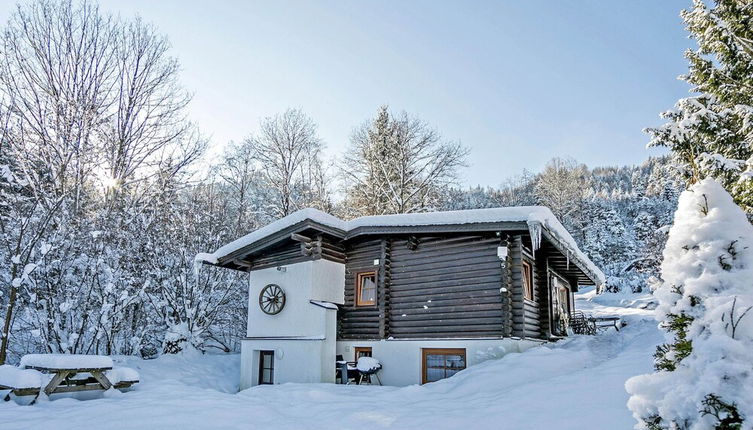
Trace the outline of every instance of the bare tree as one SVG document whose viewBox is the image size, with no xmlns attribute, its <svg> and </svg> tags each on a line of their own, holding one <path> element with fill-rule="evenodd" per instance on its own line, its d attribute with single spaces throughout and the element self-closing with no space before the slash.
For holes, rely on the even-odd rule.
<svg viewBox="0 0 753 430">
<path fill-rule="evenodd" d="M 82 335 L 95 332 L 89 340 L 98 346 L 102 338 L 109 353 L 126 324 L 120 319 L 138 305 L 139 280 L 144 270 L 142 253 L 127 250 L 150 244 L 155 225 L 161 221 L 155 207 L 166 204 L 173 192 L 183 184 L 186 168 L 204 151 L 205 141 L 186 117 L 185 108 L 191 97 L 178 85 L 178 63 L 168 55 L 169 44 L 153 27 L 138 20 L 124 21 L 101 13 L 95 3 L 40 0 L 18 5 L 0 36 L 0 114 L 4 115 L 0 145 L 0 191 L 3 195 L 0 211 L 0 257 L 10 260 L 8 273 L 0 272 L 4 289 L 9 291 L 0 352 L 0 364 L 6 358 L 17 295 L 27 289 L 26 297 L 39 311 L 34 324 L 46 335 L 45 348 L 71 352 L 86 348 Z M 79 311 L 61 312 L 75 301 L 85 302 Z M 112 292 L 117 283 L 118 296 Z"/>
<path fill-rule="evenodd" d="M 304 206 L 320 206 L 327 196 L 318 195 L 325 187 L 316 181 L 325 181 L 321 164 L 321 153 L 323 146 L 316 132 L 317 126 L 301 109 L 288 109 L 283 113 L 261 120 L 259 136 L 248 138 L 247 145 L 251 147 L 263 176 L 273 192 L 271 208 L 277 217 L 283 217 Z"/>
<path fill-rule="evenodd" d="M 549 207 L 556 216 L 572 231 L 580 231 L 582 227 L 582 209 L 588 188 L 587 169 L 585 165 L 579 164 L 573 159 L 554 158 L 547 163 L 544 171 L 536 178 L 535 195 L 539 204 Z"/>
<path fill-rule="evenodd" d="M 165 37 L 157 33 L 154 27 L 137 19 L 131 22 L 118 25 L 115 52 L 117 71 L 113 92 L 116 104 L 113 115 L 105 128 L 102 141 L 104 155 L 109 177 L 112 182 L 121 186 L 154 174 L 162 167 L 166 158 L 177 159 L 194 157 L 202 148 L 201 140 L 194 134 L 191 123 L 187 121 L 185 109 L 191 97 L 178 83 L 179 64 L 176 59 L 168 55 L 169 44 Z"/>
<path fill-rule="evenodd" d="M 102 16 L 96 5 L 87 3 L 75 6 L 69 1 L 59 2 L 41 1 L 23 6 L 19 5 L 9 21 L 2 36 L 2 55 L 0 59 L 0 90 L 6 95 L 7 107 L 14 116 L 16 132 L 11 135 L 11 144 L 37 154 L 43 164 L 35 168 L 48 170 L 36 175 L 26 171 L 29 177 L 38 177 L 55 195 L 60 196 L 82 187 L 84 179 L 95 165 L 93 136 L 98 125 L 107 120 L 112 99 L 108 94 L 115 74 L 113 49 L 115 37 L 111 18 Z M 79 210 L 81 194 L 73 193 L 73 211 Z"/>
<path fill-rule="evenodd" d="M 374 120 L 364 124 L 353 132 L 350 147 L 342 162 L 340 171 L 345 182 L 349 209 L 348 215 L 367 215 L 416 212 L 425 210 L 437 204 L 441 190 L 455 181 L 458 168 L 465 165 L 465 159 L 469 151 L 457 142 L 445 142 L 437 132 L 423 121 L 404 112 L 396 116 L 390 114 L 387 106 L 382 106 Z"/>
<path fill-rule="evenodd" d="M 258 166 L 255 144 L 253 140 L 247 140 L 240 144 L 231 142 L 226 149 L 221 162 L 215 169 L 227 190 L 228 197 L 235 221 L 234 232 L 235 236 L 243 234 L 257 227 L 256 218 L 264 215 L 261 205 L 266 199 L 267 190 L 264 186 L 263 174 Z"/>
</svg>

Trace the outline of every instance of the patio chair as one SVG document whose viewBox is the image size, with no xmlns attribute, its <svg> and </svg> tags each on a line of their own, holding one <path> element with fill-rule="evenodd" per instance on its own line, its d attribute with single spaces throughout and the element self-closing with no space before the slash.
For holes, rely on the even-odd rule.
<svg viewBox="0 0 753 430">
<path fill-rule="evenodd" d="M 376 359 L 371 357 L 363 356 L 358 359 L 356 366 L 359 373 L 359 379 L 358 383 L 361 384 L 365 380 L 367 380 L 369 384 L 373 384 L 371 377 L 372 375 L 375 376 L 379 385 L 382 385 L 378 375 L 378 373 L 382 368 L 382 364 Z"/>
<path fill-rule="evenodd" d="M 592 320 L 581 311 L 577 310 L 573 311 L 570 320 L 570 326 L 575 334 L 579 334 L 592 335 L 596 334 L 596 328 Z"/>
<path fill-rule="evenodd" d="M 336 357 L 336 380 L 339 380 L 341 384 L 350 384 L 352 380 L 352 382 L 358 383 L 360 374 L 356 367 L 356 362 L 349 362 L 344 360 L 343 356 L 338 354 Z"/>
</svg>

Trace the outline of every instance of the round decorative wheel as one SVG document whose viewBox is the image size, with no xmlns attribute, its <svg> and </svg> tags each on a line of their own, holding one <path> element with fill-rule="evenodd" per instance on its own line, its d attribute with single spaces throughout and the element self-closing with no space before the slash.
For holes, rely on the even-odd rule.
<svg viewBox="0 0 753 430">
<path fill-rule="evenodd" d="M 278 314 L 284 308 L 285 302 L 285 293 L 282 288 L 275 284 L 269 284 L 262 289 L 259 296 L 259 305 L 262 311 L 267 314 L 272 315 Z"/>
</svg>

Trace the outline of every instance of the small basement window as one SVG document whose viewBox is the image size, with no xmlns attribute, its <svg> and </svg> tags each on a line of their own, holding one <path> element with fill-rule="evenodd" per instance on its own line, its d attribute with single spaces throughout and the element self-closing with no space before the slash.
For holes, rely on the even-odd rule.
<svg viewBox="0 0 753 430">
<path fill-rule="evenodd" d="M 532 268 L 530 263 L 526 261 L 523 261 L 522 268 L 522 277 L 524 293 L 526 299 L 530 300 L 534 300 L 534 289 L 532 275 Z"/>
<path fill-rule="evenodd" d="M 259 385 L 272 384 L 274 383 L 274 351 L 267 350 L 259 351 L 259 376 L 258 381 Z"/>
<path fill-rule="evenodd" d="M 376 295 L 377 289 L 376 272 L 367 272 L 359 273 L 356 278 L 356 306 L 373 306 L 376 302 Z"/>
<path fill-rule="evenodd" d="M 437 381 L 449 377 L 466 368 L 466 350 L 462 348 L 432 349 L 422 348 L 423 368 L 422 383 L 427 383 Z"/>
<path fill-rule="evenodd" d="M 355 347 L 354 350 L 355 361 L 358 361 L 359 358 L 364 357 L 372 357 L 372 348 L 370 347 Z"/>
</svg>

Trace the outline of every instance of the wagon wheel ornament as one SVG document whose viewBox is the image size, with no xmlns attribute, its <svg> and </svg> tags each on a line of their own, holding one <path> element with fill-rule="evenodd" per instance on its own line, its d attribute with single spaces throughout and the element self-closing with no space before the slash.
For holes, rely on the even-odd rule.
<svg viewBox="0 0 753 430">
<path fill-rule="evenodd" d="M 285 293 L 279 285 L 269 284 L 262 289 L 259 296 L 259 305 L 262 311 L 267 314 L 272 315 L 278 314 L 284 308 L 285 302 Z"/>
</svg>

